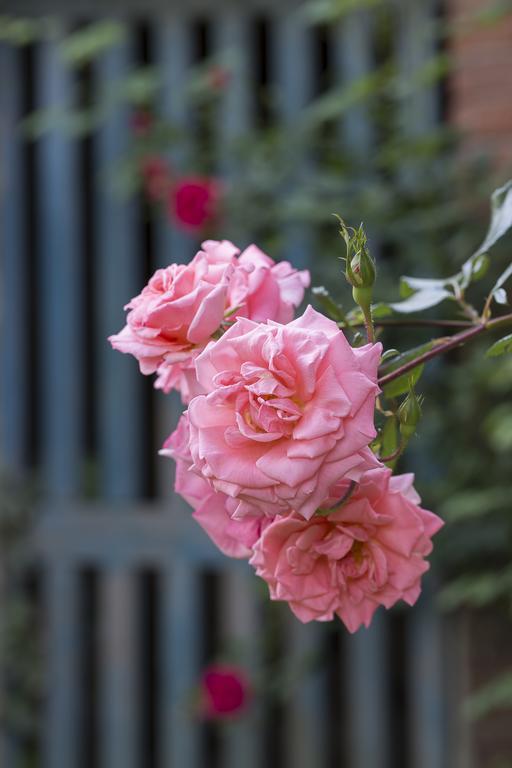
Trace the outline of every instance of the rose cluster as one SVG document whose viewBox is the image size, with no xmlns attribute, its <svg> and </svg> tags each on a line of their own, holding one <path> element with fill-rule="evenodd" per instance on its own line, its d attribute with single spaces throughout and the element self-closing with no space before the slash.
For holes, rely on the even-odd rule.
<svg viewBox="0 0 512 768">
<path fill-rule="evenodd" d="M 276 263 L 253 245 L 241 253 L 232 243 L 207 241 L 189 265 L 173 265 L 156 273 L 142 292 L 128 304 L 127 326 L 110 340 L 114 347 L 137 357 L 142 373 L 157 373 L 156 386 L 166 391 L 177 388 L 188 407 L 160 452 L 176 461 L 175 488 L 193 508 L 193 516 L 222 551 L 229 556 L 248 559 L 258 575 L 268 583 L 271 599 L 286 601 L 300 621 L 331 620 L 336 614 L 351 632 L 368 625 L 378 605 L 389 607 L 401 599 L 412 605 L 419 595 L 421 575 L 427 570 L 432 537 L 442 524 L 439 518 L 421 507 L 410 475 L 393 476 L 369 448 L 376 435 L 374 420 L 378 368 L 383 348 L 377 343 L 353 348 L 336 324 L 309 306 L 300 318 L 293 319 L 294 310 L 302 301 L 310 276 L 285 262 Z"/>
</svg>

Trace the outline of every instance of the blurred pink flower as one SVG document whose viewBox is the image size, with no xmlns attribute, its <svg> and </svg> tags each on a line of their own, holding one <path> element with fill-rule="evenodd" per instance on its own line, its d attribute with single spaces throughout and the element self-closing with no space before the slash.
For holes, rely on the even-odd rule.
<svg viewBox="0 0 512 768">
<path fill-rule="evenodd" d="M 250 687 L 244 671 L 238 667 L 221 664 L 213 664 L 204 670 L 201 682 L 201 713 L 206 717 L 212 719 L 219 719 L 239 715 L 246 709 L 250 696 Z"/>
<path fill-rule="evenodd" d="M 133 114 L 131 120 L 131 127 L 134 134 L 139 137 L 145 136 L 153 126 L 153 115 L 148 109 L 138 109 Z"/>
<path fill-rule="evenodd" d="M 295 513 L 277 518 L 268 526 L 255 546 L 251 562 L 259 576 L 268 583 L 271 598 L 288 602 L 293 613 L 303 622 L 314 620 L 327 621 L 338 615 L 351 633 L 363 625 L 368 626 L 379 604 L 389 608 L 401 599 L 410 605 L 415 603 L 421 591 L 420 578 L 430 565 L 424 559 L 432 550 L 431 538 L 443 525 L 440 518 L 419 506 L 420 500 L 412 485 L 413 475 L 392 476 L 391 470 L 381 466 L 365 472 L 356 490 L 343 504 L 325 516 L 316 516 L 307 521 Z M 330 498 L 342 498 L 350 485 L 344 480 L 331 489 Z"/>
<path fill-rule="evenodd" d="M 194 471 L 201 473 L 215 489 L 231 497 L 230 514 L 236 518 L 252 515 L 273 517 L 294 510 L 307 519 L 313 516 L 334 483 L 351 472 L 361 461 L 358 452 L 372 441 L 376 434 L 373 421 L 381 345 L 375 344 L 353 349 L 335 323 L 309 307 L 303 316 L 284 326 L 273 321 L 262 325 L 241 317 L 215 344 L 211 344 L 195 359 L 198 382 L 207 394 L 194 398 L 189 405 L 190 443 Z"/>
<path fill-rule="evenodd" d="M 193 231 L 201 230 L 217 216 L 220 199 L 220 186 L 217 180 L 207 177 L 183 177 L 177 181 L 170 191 L 169 198 L 169 212 L 176 222 L 184 228 Z"/>
<path fill-rule="evenodd" d="M 160 202 L 166 199 L 171 185 L 171 175 L 167 164 L 164 159 L 157 156 L 151 156 L 143 159 L 141 167 L 141 172 L 144 188 L 149 198 L 156 202 Z"/>
<path fill-rule="evenodd" d="M 224 67 L 217 65 L 211 67 L 208 74 L 208 79 L 210 87 L 215 91 L 223 91 L 230 83 L 232 75 L 230 71 Z"/>
</svg>

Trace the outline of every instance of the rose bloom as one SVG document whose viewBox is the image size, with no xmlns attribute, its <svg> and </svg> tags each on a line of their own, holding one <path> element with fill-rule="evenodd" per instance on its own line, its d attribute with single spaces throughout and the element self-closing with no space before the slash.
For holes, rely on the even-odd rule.
<svg viewBox="0 0 512 768">
<path fill-rule="evenodd" d="M 443 524 L 439 517 L 419 506 L 420 500 L 412 486 L 413 475 L 392 476 L 391 470 L 381 466 L 366 473 L 356 491 L 343 503 L 326 516 L 315 516 L 309 521 L 294 513 L 274 520 L 266 529 L 257 544 L 251 562 L 259 576 L 268 583 L 271 598 L 288 602 L 293 613 L 303 622 L 332 620 L 335 615 L 339 616 L 350 632 L 354 632 L 362 625 L 368 626 L 379 604 L 389 608 L 401 599 L 410 605 L 415 603 L 420 593 L 420 578 L 430 565 L 424 559 L 432 550 L 431 538 Z M 349 487 L 345 480 L 332 489 L 331 496 L 341 498 Z"/>
<path fill-rule="evenodd" d="M 244 671 L 238 667 L 222 664 L 211 664 L 203 673 L 201 684 L 201 698 L 200 702 L 201 712 L 206 718 L 217 719 L 240 714 L 246 707 L 250 696 L 250 688 Z"/>
<path fill-rule="evenodd" d="M 292 510 L 309 519 L 326 497 L 332 485 L 361 462 L 358 452 L 372 441 L 376 434 L 373 421 L 381 344 L 372 344 L 353 349 L 335 323 L 309 307 L 303 316 L 285 326 L 274 322 L 258 324 L 246 319 L 238 319 L 219 341 L 209 345 L 196 359 L 196 369 L 199 383 L 207 394 L 194 398 L 189 405 L 190 445 L 194 471 L 202 474 L 214 489 L 231 497 L 230 514 L 238 519 L 246 515 L 274 517 Z"/>
<path fill-rule="evenodd" d="M 149 198 L 156 202 L 160 202 L 167 196 L 171 183 L 171 178 L 169 169 L 164 159 L 157 156 L 151 156 L 143 159 L 141 169 L 144 188 Z"/>
<path fill-rule="evenodd" d="M 220 196 L 220 186 L 216 180 L 206 177 L 184 177 L 172 188 L 169 198 L 169 212 L 173 217 L 183 228 L 193 231 L 200 230 L 217 215 Z"/>
<path fill-rule="evenodd" d="M 192 461 L 189 449 L 189 428 L 188 417 L 186 413 L 181 416 L 176 429 L 165 442 L 160 454 L 174 459 L 176 464 L 175 489 L 190 505 L 194 510 L 193 516 L 217 547 L 226 555 L 233 558 L 248 559 L 253 555 L 253 546 L 260 537 L 263 529 L 271 520 L 266 518 L 248 517 L 241 520 L 232 520 L 226 505 L 230 500 L 224 493 L 214 491 L 208 482 L 201 476 L 189 471 Z"/>
<path fill-rule="evenodd" d="M 157 373 L 156 387 L 166 392 L 178 388 L 185 403 L 204 391 L 197 382 L 194 360 L 219 329 L 226 317 L 234 314 L 285 320 L 292 318 L 294 309 L 302 300 L 305 288 L 309 283 L 309 272 L 296 270 L 287 262 L 276 263 L 255 246 L 249 246 L 240 256 L 240 250 L 228 241 L 206 241 L 189 265 L 173 264 L 156 272 L 142 292 L 125 306 L 129 311 L 126 325 L 120 333 L 109 338 L 114 348 L 133 355 L 138 359 L 142 374 Z"/>
</svg>

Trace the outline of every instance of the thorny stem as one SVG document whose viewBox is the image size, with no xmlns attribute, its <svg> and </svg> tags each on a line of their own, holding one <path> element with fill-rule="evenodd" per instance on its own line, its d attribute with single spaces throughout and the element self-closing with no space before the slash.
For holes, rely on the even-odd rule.
<svg viewBox="0 0 512 768">
<path fill-rule="evenodd" d="M 379 385 L 383 386 L 396 379 L 421 364 L 464 344 L 473 338 L 485 332 L 504 326 L 512 324 L 512 313 L 483 322 L 480 322 L 440 343 L 437 346 L 389 373 L 380 377 L 378 381 Z"/>
<path fill-rule="evenodd" d="M 374 320 L 374 326 L 379 327 L 434 327 L 443 328 L 466 328 L 473 327 L 475 323 L 468 320 L 441 320 L 421 318 L 392 318 L 388 319 Z M 365 326 L 365 323 L 339 323 L 340 328 L 360 328 Z"/>
</svg>

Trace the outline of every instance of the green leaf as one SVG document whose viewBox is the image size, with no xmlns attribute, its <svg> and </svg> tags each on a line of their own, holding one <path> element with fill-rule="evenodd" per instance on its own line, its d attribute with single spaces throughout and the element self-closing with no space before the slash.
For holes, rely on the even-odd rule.
<svg viewBox="0 0 512 768">
<path fill-rule="evenodd" d="M 381 363 L 383 363 L 390 359 L 395 357 L 400 354 L 398 350 L 394 349 L 389 349 L 384 352 L 384 353 L 381 358 Z"/>
<path fill-rule="evenodd" d="M 383 387 L 383 391 L 386 398 L 390 399 L 406 393 L 417 383 L 423 372 L 424 368 L 424 364 L 421 364 L 409 371 Z"/>
<path fill-rule="evenodd" d="M 421 311 L 437 305 L 446 299 L 453 299 L 453 293 L 446 289 L 441 287 L 432 287 L 421 290 L 400 302 L 390 303 L 389 305 L 395 312 L 404 313 L 411 313 Z"/>
<path fill-rule="evenodd" d="M 491 197 L 491 222 L 486 236 L 483 242 L 477 250 L 474 255 L 475 256 L 485 253 L 509 230 L 512 225 L 512 180 L 509 180 L 506 184 L 494 191 Z"/>
<path fill-rule="evenodd" d="M 90 25 L 68 36 L 60 45 L 60 52 L 65 61 L 72 66 L 80 66 L 94 59 L 106 51 L 120 44 L 126 39 L 127 33 L 126 28 L 122 24 L 112 21 L 101 21 Z"/>
<path fill-rule="evenodd" d="M 337 322 L 345 322 L 346 317 L 341 305 L 338 304 L 332 297 L 327 289 L 323 286 L 316 286 L 312 288 L 312 293 L 317 299 L 322 308 L 329 317 Z"/>
<path fill-rule="evenodd" d="M 470 719 L 477 719 L 495 710 L 507 709 L 512 708 L 512 671 L 502 674 L 470 696 L 466 704 L 465 710 L 467 715 Z"/>
<path fill-rule="evenodd" d="M 512 334 L 509 334 L 496 342 L 487 350 L 486 355 L 488 357 L 495 357 L 499 356 L 503 354 L 512 352 Z"/>
<path fill-rule="evenodd" d="M 508 304 L 508 299 L 506 291 L 502 288 L 499 288 L 493 291 L 493 297 L 496 302 L 501 305 L 505 305 Z"/>
<path fill-rule="evenodd" d="M 399 442 L 398 419 L 393 415 L 392 417 L 387 418 L 379 436 L 380 446 L 380 455 L 384 457 L 393 455 L 398 450 Z M 392 469 L 396 461 L 396 459 L 386 464 Z"/>
</svg>

